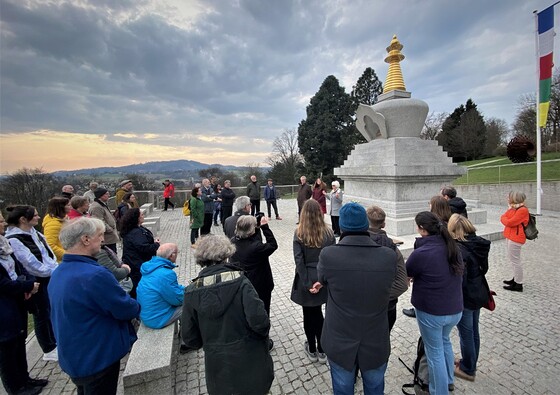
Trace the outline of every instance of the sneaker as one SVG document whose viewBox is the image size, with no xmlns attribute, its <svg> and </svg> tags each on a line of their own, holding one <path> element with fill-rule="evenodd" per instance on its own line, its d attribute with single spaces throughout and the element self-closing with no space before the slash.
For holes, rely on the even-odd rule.
<svg viewBox="0 0 560 395">
<path fill-rule="evenodd" d="M 309 345 L 307 339 L 304 343 L 304 346 L 305 352 L 310 361 L 315 362 L 319 361 L 318 360 L 318 357 L 316 352 L 311 352 L 309 349 Z"/>
<path fill-rule="evenodd" d="M 414 307 L 413 308 L 405 309 L 402 310 L 402 311 L 404 315 L 415 319 L 416 315 Z"/>
<path fill-rule="evenodd" d="M 513 277 L 511 280 L 504 280 L 503 283 L 507 285 L 511 285 L 515 283 L 515 281 Z"/>
<path fill-rule="evenodd" d="M 325 353 L 317 351 L 317 357 L 319 362 L 322 363 L 326 363 L 327 361 L 327 357 Z"/>
<path fill-rule="evenodd" d="M 282 219 L 279 215 L 278 217 L 277 215 L 276 220 L 282 220 Z"/>
<path fill-rule="evenodd" d="M 461 370 L 459 366 L 456 366 L 454 370 L 454 374 L 455 376 L 464 380 L 473 382 L 475 381 L 475 377 L 474 375 L 470 375 Z"/>
<path fill-rule="evenodd" d="M 58 353 L 57 348 L 56 348 L 51 351 L 52 352 L 44 353 L 42 360 L 43 358 L 43 361 L 52 361 L 57 362 L 58 360 Z"/>
</svg>

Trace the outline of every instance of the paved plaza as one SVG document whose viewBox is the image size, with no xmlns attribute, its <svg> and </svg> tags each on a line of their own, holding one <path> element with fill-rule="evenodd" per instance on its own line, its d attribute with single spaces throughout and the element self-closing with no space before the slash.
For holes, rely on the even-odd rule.
<svg viewBox="0 0 560 395">
<path fill-rule="evenodd" d="M 526 275 L 523 293 L 508 292 L 502 289 L 502 280 L 512 278 L 511 270 L 506 260 L 505 240 L 493 241 L 490 256 L 490 267 L 487 278 L 491 288 L 497 292 L 495 312 L 483 310 L 481 314 L 481 347 L 476 382 L 455 379 L 455 394 L 558 394 L 560 390 L 557 381 L 560 376 L 560 310 L 558 300 L 560 277 L 560 212 L 546 212 L 538 220 L 540 235 L 536 242 L 527 242 L 521 253 Z M 281 200 L 278 205 L 283 221 L 271 220 L 270 225 L 279 243 L 279 248 L 270 258 L 275 283 L 271 309 L 271 334 L 275 347 L 271 354 L 274 361 L 275 377 L 271 390 L 271 394 L 327 394 L 332 392 L 329 370 L 326 364 L 309 362 L 303 351 L 304 336 L 301 307 L 292 302 L 289 297 L 294 274 L 292 243 L 297 216 L 296 200 Z M 397 359 L 402 358 L 409 366 L 413 365 L 419 331 L 415 320 L 402 315 L 401 308 L 410 307 L 410 290 L 399 298 L 398 318 L 391 334 L 392 351 L 386 375 L 385 394 L 400 394 L 402 384 L 412 382 L 412 376 Z M 200 269 L 193 261 L 189 240 L 188 219 L 182 216 L 181 209 L 167 212 L 156 212 L 161 218 L 160 238 L 165 242 L 176 242 L 179 246 L 179 280 L 184 283 L 196 277 Z M 175 394 L 206 394 L 203 350 L 186 354 L 177 353 L 175 361 Z M 41 361 L 37 345 L 32 342 L 27 346 L 32 377 L 49 377 L 50 381 L 43 394 L 70 394 L 76 392 L 73 384 L 56 363 Z M 488 211 L 488 220 L 498 221 L 504 207 L 484 206 Z M 454 330 L 452 338 L 455 354 L 460 354 L 457 332 Z M 212 233 L 221 233 L 221 227 L 212 227 Z M 362 393 L 360 380 L 355 393 Z"/>
</svg>

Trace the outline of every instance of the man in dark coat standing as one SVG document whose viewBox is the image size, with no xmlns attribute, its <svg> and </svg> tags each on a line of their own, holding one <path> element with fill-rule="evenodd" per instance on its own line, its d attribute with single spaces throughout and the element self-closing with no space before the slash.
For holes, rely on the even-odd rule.
<svg viewBox="0 0 560 395">
<path fill-rule="evenodd" d="M 235 192 L 231 188 L 231 180 L 225 180 L 224 185 L 220 193 L 220 197 L 222 201 L 222 205 L 221 216 L 220 220 L 223 226 L 225 226 L 225 220 L 231 216 L 232 214 L 234 201 L 236 197 Z"/>
<path fill-rule="evenodd" d="M 329 360 L 334 393 L 353 393 L 356 370 L 360 368 L 365 394 L 382 394 L 384 390 L 384 377 L 390 352 L 389 326 L 387 313 L 391 288 L 396 274 L 396 255 L 392 249 L 379 245 L 372 240 L 368 232 L 369 223 L 365 209 L 359 203 L 348 203 L 340 209 L 340 226 L 342 233 L 339 244 L 326 247 L 321 252 L 317 268 L 319 280 L 309 292 L 318 292 L 323 285 L 327 286 L 328 296 L 326 314 L 321 339 L 322 346 Z"/>
<path fill-rule="evenodd" d="M 260 205 L 261 193 L 260 188 L 257 183 L 257 179 L 255 175 L 250 176 L 251 182 L 247 186 L 247 195 L 250 199 L 251 205 L 252 205 L 251 210 L 251 215 L 255 215 L 256 213 L 260 211 Z"/>
<path fill-rule="evenodd" d="M 300 179 L 300 187 L 298 191 L 297 201 L 298 205 L 298 224 L 299 222 L 299 216 L 301 212 L 301 210 L 306 201 L 310 199 L 312 195 L 312 191 L 311 187 L 308 183 L 307 185 L 306 176 L 301 176 Z"/>
</svg>

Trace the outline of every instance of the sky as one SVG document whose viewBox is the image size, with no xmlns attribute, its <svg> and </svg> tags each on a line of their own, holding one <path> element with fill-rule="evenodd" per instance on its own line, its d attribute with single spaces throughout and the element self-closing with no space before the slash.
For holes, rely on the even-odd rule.
<svg viewBox="0 0 560 395">
<path fill-rule="evenodd" d="M 533 12 L 551 6 L 554 0 L 423 0 L 72 0 L 0 0 L 0 174 L 26 167 L 53 171 L 181 159 L 234 165 L 263 164 L 271 153 L 273 140 L 287 130 L 295 129 L 306 116 L 306 108 L 326 77 L 333 74 L 348 93 L 367 67 L 372 67 L 383 83 L 387 75 L 386 49 L 395 33 L 403 46 L 401 67 L 406 87 L 413 97 L 427 102 L 431 112 L 450 112 L 471 97 L 485 118 L 498 118 L 513 123 L 521 96 L 536 91 L 535 22 Z"/>
</svg>

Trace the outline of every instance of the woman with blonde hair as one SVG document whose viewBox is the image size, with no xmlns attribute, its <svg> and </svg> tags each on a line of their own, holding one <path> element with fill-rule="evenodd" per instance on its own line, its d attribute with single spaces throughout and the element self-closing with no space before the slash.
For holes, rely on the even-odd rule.
<svg viewBox="0 0 560 395">
<path fill-rule="evenodd" d="M 507 241 L 507 254 L 513 270 L 513 279 L 504 281 L 504 289 L 512 291 L 523 292 L 523 269 L 521 259 L 521 248 L 526 241 L 526 238 L 523 226 L 527 225 L 529 221 L 529 211 L 525 206 L 526 195 L 523 192 L 513 191 L 508 194 L 508 209 L 501 217 L 501 222 L 505 227 L 503 233 Z"/>
<path fill-rule="evenodd" d="M 55 254 L 58 263 L 60 263 L 65 252 L 59 239 L 59 236 L 62 226 L 68 218 L 67 216 L 72 208 L 70 205 L 70 199 L 63 197 L 55 197 L 50 199 L 48 203 L 47 212 L 42 221 L 43 233 L 49 245 Z"/>
<path fill-rule="evenodd" d="M 323 248 L 336 243 L 333 231 L 325 223 L 321 206 L 316 200 L 307 200 L 304 205 L 301 212 L 299 224 L 294 234 L 293 247 L 294 258 L 296 267 L 291 294 L 291 300 L 303 307 L 303 321 L 304 331 L 307 339 L 304 344 L 305 352 L 311 361 L 317 361 L 326 362 L 327 358 L 321 346 L 320 342 L 324 318 L 321 307 L 327 300 L 327 292 L 326 287 L 321 288 L 319 292 L 314 294 L 309 291 L 318 279 L 316 268 L 319 260 L 319 255 Z"/>
<path fill-rule="evenodd" d="M 489 289 L 485 276 L 488 270 L 488 258 L 491 242 L 476 235 L 476 228 L 468 219 L 458 214 L 452 214 L 448 224 L 448 230 L 452 238 L 455 239 L 460 250 L 465 267 L 462 284 L 463 294 L 463 313 L 458 325 L 461 352 L 462 358 L 455 363 L 455 376 L 470 381 L 474 381 L 479 353 L 480 345 L 479 324 L 480 310 L 488 300 Z"/>
</svg>

